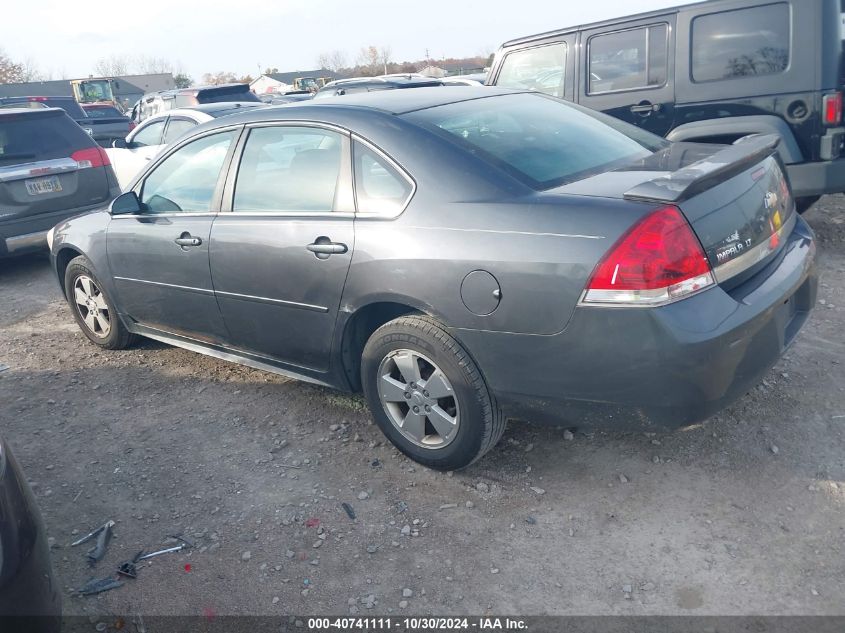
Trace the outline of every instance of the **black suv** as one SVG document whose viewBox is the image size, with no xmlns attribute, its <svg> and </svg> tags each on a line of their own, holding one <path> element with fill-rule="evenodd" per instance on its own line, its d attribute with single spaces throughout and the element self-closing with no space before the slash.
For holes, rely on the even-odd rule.
<svg viewBox="0 0 845 633">
<path fill-rule="evenodd" d="M 57 108 L 9 109 L 0 109 L 0 257 L 45 247 L 48 230 L 62 220 L 100 206 L 118 195 L 120 191 L 106 152 L 63 110 Z"/>
<path fill-rule="evenodd" d="M 487 84 L 541 91 L 607 113 L 675 141 L 731 143 L 748 134 L 775 133 L 782 139 L 779 148 L 801 209 L 809 207 L 821 194 L 845 191 L 843 100 L 842 36 L 840 32 L 840 0 L 713 0 L 548 32 L 507 42 L 497 52 Z"/>
</svg>

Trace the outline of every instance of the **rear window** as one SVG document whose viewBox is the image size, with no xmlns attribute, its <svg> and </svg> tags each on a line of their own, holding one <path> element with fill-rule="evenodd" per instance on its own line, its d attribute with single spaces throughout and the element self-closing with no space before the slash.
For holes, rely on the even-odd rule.
<svg viewBox="0 0 845 633">
<path fill-rule="evenodd" d="M 0 114 L 0 165 L 4 165 L 68 157 L 76 150 L 93 146 L 93 141 L 76 123 L 63 114 L 36 115 L 24 114 Z"/>
<path fill-rule="evenodd" d="M 224 102 L 260 102 L 260 99 L 252 92 L 247 89 L 239 91 L 199 91 L 196 96 L 196 102 L 202 104 Z"/>
<path fill-rule="evenodd" d="M 123 115 L 117 108 L 109 106 L 98 106 L 96 107 L 86 107 L 84 109 L 89 118 L 111 118 L 123 116 Z"/>
<path fill-rule="evenodd" d="M 465 148 L 468 152 L 501 168 L 536 189 L 546 189 L 618 167 L 631 160 L 644 157 L 668 144 L 665 140 L 605 115 L 540 95 L 525 93 L 477 99 L 439 106 L 404 115 L 410 120 L 423 125 Z"/>
<path fill-rule="evenodd" d="M 692 74 L 694 82 L 702 82 L 783 73 L 789 66 L 791 33 L 789 4 L 780 3 L 698 16 L 692 22 Z"/>
</svg>

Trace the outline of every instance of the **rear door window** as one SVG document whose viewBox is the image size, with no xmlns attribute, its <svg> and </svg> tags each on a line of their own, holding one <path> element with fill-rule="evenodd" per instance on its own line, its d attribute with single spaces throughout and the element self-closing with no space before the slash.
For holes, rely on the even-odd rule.
<svg viewBox="0 0 845 633">
<path fill-rule="evenodd" d="M 597 94 L 663 86 L 667 78 L 668 24 L 658 24 L 649 26 L 593 36 L 588 41 L 588 52 L 589 94 Z"/>
<path fill-rule="evenodd" d="M 251 129 L 240 163 L 235 188 L 232 210 L 236 212 L 269 211 L 298 212 L 331 212 L 335 206 L 335 199 L 341 172 L 344 136 L 337 132 L 319 128 L 305 127 L 276 126 Z"/>
<path fill-rule="evenodd" d="M 514 51 L 507 54 L 502 64 L 496 83 L 499 87 L 518 89 L 530 89 L 557 97 L 563 97 L 564 84 L 567 50 L 567 45 L 564 41 L 552 44 Z"/>
<path fill-rule="evenodd" d="M 179 138 L 186 133 L 194 128 L 198 124 L 194 121 L 186 118 L 179 118 L 171 117 L 166 130 L 164 138 L 164 144 L 169 144 Z"/>
<path fill-rule="evenodd" d="M 691 69 L 693 81 L 703 82 L 782 73 L 789 67 L 791 33 L 789 4 L 777 3 L 768 5 L 709 14 L 696 17 L 692 23 Z"/>
<path fill-rule="evenodd" d="M 40 113 L 36 114 L 16 114 L 0 115 L 0 167 L 12 164 L 68 157 L 76 150 L 93 146 L 93 141 L 78 125 L 64 114 Z"/>
</svg>

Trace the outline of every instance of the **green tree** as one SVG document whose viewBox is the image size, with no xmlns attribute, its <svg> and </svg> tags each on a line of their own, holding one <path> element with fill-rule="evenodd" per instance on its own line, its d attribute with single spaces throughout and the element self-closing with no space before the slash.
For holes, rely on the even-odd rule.
<svg viewBox="0 0 845 633">
<path fill-rule="evenodd" d="M 185 73 L 180 73 L 173 76 L 176 88 L 189 88 L 193 83 L 193 79 Z"/>
</svg>

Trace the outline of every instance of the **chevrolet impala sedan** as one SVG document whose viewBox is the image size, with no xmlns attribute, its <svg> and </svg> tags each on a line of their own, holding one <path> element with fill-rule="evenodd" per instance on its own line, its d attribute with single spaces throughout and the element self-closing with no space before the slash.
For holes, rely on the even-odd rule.
<svg viewBox="0 0 845 633">
<path fill-rule="evenodd" d="M 797 213 L 773 137 L 751 137 L 731 146 L 673 144 L 618 121 L 544 95 L 491 88 L 453 87 L 369 93 L 248 111 L 204 124 L 156 157 L 109 207 L 59 224 L 50 235 L 53 264 L 76 322 L 93 344 L 119 350 L 141 335 L 216 357 L 348 391 L 362 390 L 381 430 L 406 455 L 433 468 L 452 469 L 470 465 L 498 442 L 508 418 L 624 428 L 680 427 L 706 419 L 754 386 L 794 340 L 815 302 L 814 235 Z"/>
</svg>

